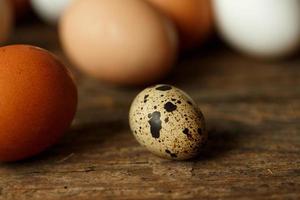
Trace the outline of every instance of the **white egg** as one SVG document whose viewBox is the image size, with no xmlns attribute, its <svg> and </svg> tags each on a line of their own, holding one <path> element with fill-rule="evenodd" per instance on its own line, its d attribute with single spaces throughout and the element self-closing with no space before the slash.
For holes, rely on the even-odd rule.
<svg viewBox="0 0 300 200">
<path fill-rule="evenodd" d="M 11 33 L 13 26 L 13 17 L 12 8 L 9 1 L 4 0 L 0 0 L 0 44 L 5 42 L 9 37 Z"/>
<path fill-rule="evenodd" d="M 233 47 L 243 52 L 257 57 L 268 58 L 280 58 L 289 55 L 297 50 L 300 44 L 300 0 L 227 0 L 213 0 L 213 4 L 218 28 L 222 37 Z"/>
<path fill-rule="evenodd" d="M 51 24 L 56 24 L 61 15 L 66 7 L 70 4 L 71 0 L 31 0 L 31 3 L 34 10 L 43 20 Z"/>
</svg>

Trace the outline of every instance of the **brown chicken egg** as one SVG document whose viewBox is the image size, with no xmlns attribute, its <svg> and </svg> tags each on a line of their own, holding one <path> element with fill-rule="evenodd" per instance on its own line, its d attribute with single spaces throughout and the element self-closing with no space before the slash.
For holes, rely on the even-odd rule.
<svg viewBox="0 0 300 200">
<path fill-rule="evenodd" d="M 39 153 L 55 143 L 69 127 L 73 119 L 76 110 L 77 102 L 77 89 L 70 74 L 67 70 L 52 54 L 45 50 L 36 47 L 24 45 L 13 45 L 0 48 L 0 144 L 0 161 L 16 161 L 30 157 Z"/>
<path fill-rule="evenodd" d="M 211 0 L 147 0 L 169 17 L 175 22 L 179 31 L 180 35 L 181 43 L 181 47 L 185 49 L 195 47 L 203 43 L 211 34 L 213 27 L 213 17 L 211 5 Z"/>
<path fill-rule="evenodd" d="M 14 23 L 12 22 L 14 21 L 13 16 L 13 11 L 10 2 L 7 0 L 0 0 L 0 45 L 6 41 L 9 37 L 11 33 L 13 26 Z"/>
<path fill-rule="evenodd" d="M 112 83 L 127 85 L 146 84 L 157 80 L 163 77 L 171 68 L 176 59 L 177 51 L 177 37 L 175 28 L 171 22 L 163 15 L 146 2 L 139 0 L 128 0 L 124 1 L 114 0 L 78 0 L 73 2 L 66 10 L 60 22 L 60 35 L 63 47 L 66 53 L 69 57 L 79 68 L 100 80 Z"/>
</svg>

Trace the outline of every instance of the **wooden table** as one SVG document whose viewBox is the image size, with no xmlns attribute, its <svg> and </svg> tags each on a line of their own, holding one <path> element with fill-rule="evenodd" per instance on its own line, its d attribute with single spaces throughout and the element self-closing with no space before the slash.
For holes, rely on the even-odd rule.
<svg viewBox="0 0 300 200">
<path fill-rule="evenodd" d="M 285 61 L 267 63 L 244 57 L 223 47 L 216 42 L 205 49 L 182 57 L 174 71 L 163 83 L 173 84 L 187 91 L 199 104 L 206 117 L 209 131 L 209 143 L 200 156 L 192 161 L 180 162 L 164 160 L 154 156 L 137 143 L 130 132 L 128 124 L 128 111 L 132 98 L 143 88 L 127 88 L 105 85 L 80 73 L 70 65 L 60 49 L 56 29 L 38 24 L 18 28 L 10 43 L 28 43 L 46 48 L 58 54 L 67 65 L 74 71 L 79 89 L 79 104 L 77 116 L 69 132 L 58 144 L 41 155 L 29 160 L 8 164 L 0 164 L 0 199 L 14 199 L 18 200 L 29 199 L 138 199 L 245 199 L 300 199 L 300 55 Z"/>
</svg>

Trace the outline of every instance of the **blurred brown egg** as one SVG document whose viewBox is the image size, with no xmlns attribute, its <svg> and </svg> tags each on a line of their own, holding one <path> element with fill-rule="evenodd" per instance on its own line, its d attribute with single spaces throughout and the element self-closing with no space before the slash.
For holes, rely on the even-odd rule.
<svg viewBox="0 0 300 200">
<path fill-rule="evenodd" d="M 0 0 L 0 45 L 6 41 L 9 37 L 12 31 L 14 23 L 13 11 L 10 2 L 7 0 Z"/>
<path fill-rule="evenodd" d="M 12 3 L 16 17 L 16 18 L 21 20 L 25 15 L 29 13 L 30 7 L 30 0 L 10 0 Z"/>
<path fill-rule="evenodd" d="M 127 0 L 126 3 L 122 3 L 118 0 L 77 0 L 70 5 L 65 12 L 60 22 L 60 35 L 63 46 L 66 53 L 73 62 L 81 69 L 91 75 L 99 79 L 107 82 L 126 85 L 145 84 L 155 81 L 161 78 L 169 72 L 177 56 L 177 37 L 175 28 L 169 20 L 146 2 L 139 0 Z"/>
<path fill-rule="evenodd" d="M 146 0 L 148 1 L 158 8 L 165 14 L 171 18 L 176 24 L 180 34 L 181 43 L 181 47 L 185 49 L 199 46 L 201 44 L 211 35 L 213 27 L 213 16 L 212 11 L 211 0 Z"/>
<path fill-rule="evenodd" d="M 24 45 L 15 45 L 0 47 L 0 148 L 0 161 L 14 161 L 30 157 L 39 153 L 55 143 L 63 134 L 68 129 L 76 111 L 77 99 L 77 90 L 72 78 L 67 70 L 52 54 L 45 50 L 36 47 Z"/>
</svg>

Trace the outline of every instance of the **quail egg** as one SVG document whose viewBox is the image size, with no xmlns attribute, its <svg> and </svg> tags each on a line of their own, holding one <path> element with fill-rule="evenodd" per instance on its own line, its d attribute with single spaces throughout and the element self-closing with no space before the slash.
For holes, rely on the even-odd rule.
<svg viewBox="0 0 300 200">
<path fill-rule="evenodd" d="M 140 144 L 145 147 L 151 152 L 161 157 L 174 160 L 184 160 L 192 158 L 198 155 L 199 151 L 207 139 L 207 132 L 205 126 L 205 122 L 203 114 L 193 100 L 183 91 L 171 85 L 157 85 L 152 87 L 147 88 L 137 95 L 132 104 L 130 109 L 129 118 L 130 127 L 135 137 Z"/>
</svg>

